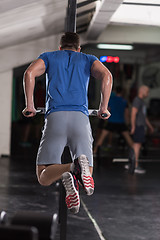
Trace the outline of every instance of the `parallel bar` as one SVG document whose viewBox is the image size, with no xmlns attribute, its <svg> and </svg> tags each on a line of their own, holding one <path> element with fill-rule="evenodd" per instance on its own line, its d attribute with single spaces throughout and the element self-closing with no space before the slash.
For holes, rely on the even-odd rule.
<svg viewBox="0 0 160 240">
<path fill-rule="evenodd" d="M 66 195 L 64 187 L 61 181 L 60 183 L 60 190 L 59 209 L 59 213 L 60 231 L 60 240 L 66 240 L 67 238 L 67 208 L 65 200 Z M 67 11 L 66 22 L 65 31 L 68 32 L 76 32 L 76 16 L 77 0 L 68 0 L 68 6 Z M 63 164 L 66 163 L 72 162 L 72 161 L 69 150 L 68 148 L 65 148 L 61 159 Z M 67 158 L 68 156 L 68 160 Z"/>
<path fill-rule="evenodd" d="M 77 0 L 68 0 L 68 6 L 67 10 L 66 23 L 65 31 L 68 32 L 76 32 L 76 14 Z"/>
<path fill-rule="evenodd" d="M 83 33 L 87 31 L 87 28 L 82 29 L 80 30 L 81 29 L 77 30 L 78 35 L 79 34 Z"/>
<path fill-rule="evenodd" d="M 61 181 L 60 182 L 60 190 L 59 207 L 59 215 L 60 231 L 60 240 L 66 240 L 67 238 L 67 206 L 65 200 L 66 194 L 65 189 Z M 61 160 L 62 164 L 71 163 L 72 161 L 69 149 L 68 147 L 65 147 L 64 151 L 62 155 Z"/>
<path fill-rule="evenodd" d="M 66 240 L 67 238 L 67 206 L 65 202 L 65 199 L 66 195 L 64 187 L 61 181 L 60 182 L 60 190 L 59 205 L 59 216 L 60 232 L 60 240 Z"/>
<path fill-rule="evenodd" d="M 88 1 L 84 1 L 77 4 L 77 8 L 79 8 L 87 5 L 97 1 L 98 0 L 86 0 Z"/>
<path fill-rule="evenodd" d="M 96 7 L 92 8 L 88 10 L 83 11 L 79 13 L 77 13 L 77 17 L 80 17 L 87 14 L 94 12 L 96 8 L 94 8 Z"/>
<path fill-rule="evenodd" d="M 87 28 L 89 25 L 89 23 L 85 23 L 85 24 L 78 25 L 77 28 L 78 29 L 83 28 Z"/>
<path fill-rule="evenodd" d="M 88 109 L 89 115 L 92 116 L 97 116 L 98 114 L 98 110 L 94 109 Z M 37 108 L 36 113 L 45 114 L 45 108 Z M 110 115 L 110 113 L 107 109 L 107 114 Z M 107 116 L 104 116 L 102 113 L 102 117 L 105 117 Z M 30 113 L 31 112 L 28 112 L 28 116 Z"/>
</svg>

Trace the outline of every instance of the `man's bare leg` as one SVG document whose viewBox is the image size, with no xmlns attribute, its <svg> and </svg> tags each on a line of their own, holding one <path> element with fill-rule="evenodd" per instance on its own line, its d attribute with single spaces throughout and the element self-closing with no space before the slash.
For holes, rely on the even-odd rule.
<svg viewBox="0 0 160 240">
<path fill-rule="evenodd" d="M 138 163 L 140 152 L 141 147 L 141 143 L 134 143 L 133 146 L 135 154 L 135 158 L 136 164 L 135 162 L 135 167 L 138 167 Z"/>
<path fill-rule="evenodd" d="M 61 164 L 47 165 L 49 166 L 43 165 L 38 165 L 36 170 L 37 174 L 37 177 L 40 184 L 44 186 L 48 186 L 52 184 L 54 182 L 60 179 L 61 179 L 62 174 L 65 172 L 70 172 L 71 164 L 71 163 L 67 164 Z M 93 167 L 90 167 L 90 172 L 92 176 L 93 171 Z"/>
<path fill-rule="evenodd" d="M 123 133 L 122 131 L 122 134 L 124 137 L 128 145 L 132 148 L 133 148 L 133 145 L 134 143 L 131 137 L 130 136 L 128 131 L 124 131 Z"/>
<path fill-rule="evenodd" d="M 107 135 L 108 135 L 109 131 L 105 130 L 102 130 L 101 134 L 98 140 L 97 140 L 96 144 L 94 148 L 94 153 L 97 153 L 98 147 L 102 145 L 104 140 Z"/>
<path fill-rule="evenodd" d="M 68 163 L 70 164 L 61 164 L 47 165 L 49 166 L 43 165 L 38 165 L 37 168 L 36 173 L 37 171 L 37 176 L 38 180 L 41 185 L 48 186 L 52 184 L 54 182 L 60 179 L 63 173 L 65 172 L 69 172 L 70 170 L 70 165 L 72 164 Z"/>
</svg>

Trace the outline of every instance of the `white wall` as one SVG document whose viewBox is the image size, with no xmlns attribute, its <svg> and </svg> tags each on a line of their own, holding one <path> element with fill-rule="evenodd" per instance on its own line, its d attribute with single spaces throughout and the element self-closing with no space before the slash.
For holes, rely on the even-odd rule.
<svg viewBox="0 0 160 240">
<path fill-rule="evenodd" d="M 59 35 L 55 36 L 52 36 L 47 38 L 43 38 L 38 40 L 29 42 L 22 44 L 10 47 L 3 49 L 0 50 L 0 57 L 1 55 L 0 62 L 0 72 L 3 71 L 5 71 L 9 69 L 14 69 L 12 68 L 17 67 L 23 65 L 32 61 L 38 57 L 41 52 L 48 51 L 57 50 L 59 45 Z"/>
<path fill-rule="evenodd" d="M 12 76 L 13 68 L 26 64 L 32 61 L 37 58 L 40 54 L 41 52 L 48 51 L 57 50 L 59 45 L 59 35 L 55 36 L 53 36 L 26 43 L 0 50 L 0 106 L 1 113 L 0 122 L 0 155 L 10 155 L 11 120 L 12 94 Z"/>
<path fill-rule="evenodd" d="M 2 72 L 0 74 L 0 109 L 1 113 L 0 120 L 0 154 L 9 155 L 10 151 L 10 143 L 11 117 L 11 105 L 12 87 L 12 70 L 8 70 L 10 71 Z"/>
<path fill-rule="evenodd" d="M 147 26 L 143 26 L 137 25 L 133 26 L 127 25 L 129 26 L 113 25 L 109 25 L 105 30 L 99 37 L 97 41 L 99 42 L 118 43 L 145 43 L 152 44 L 150 43 L 156 44 L 160 44 L 160 29 L 159 27 Z"/>
</svg>

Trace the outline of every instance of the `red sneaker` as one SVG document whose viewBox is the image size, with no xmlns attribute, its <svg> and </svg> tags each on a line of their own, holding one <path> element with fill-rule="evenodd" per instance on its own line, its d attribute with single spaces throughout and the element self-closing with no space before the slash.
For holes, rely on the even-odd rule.
<svg viewBox="0 0 160 240">
<path fill-rule="evenodd" d="M 73 213 L 77 213 L 79 212 L 80 204 L 79 191 L 79 187 L 78 182 L 74 174 L 73 174 L 69 172 L 66 172 L 62 174 L 62 182 L 66 191 L 66 203 L 69 210 Z"/>
<path fill-rule="evenodd" d="M 74 160 L 73 168 L 72 170 L 75 175 L 77 180 L 81 183 L 87 195 L 92 195 L 94 191 L 94 181 L 91 175 L 89 167 L 89 163 L 87 157 L 84 155 L 80 155 L 79 157 Z"/>
</svg>

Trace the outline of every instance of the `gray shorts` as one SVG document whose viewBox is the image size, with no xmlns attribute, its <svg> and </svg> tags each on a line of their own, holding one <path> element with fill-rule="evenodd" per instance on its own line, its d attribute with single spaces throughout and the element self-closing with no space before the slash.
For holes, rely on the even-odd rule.
<svg viewBox="0 0 160 240">
<path fill-rule="evenodd" d="M 45 120 L 44 129 L 42 133 L 42 137 L 40 143 L 37 156 L 37 165 L 61 164 L 61 157 L 65 146 L 68 146 L 73 160 L 78 157 L 82 154 L 86 155 L 89 161 L 89 165 L 93 167 L 93 159 L 92 146 L 93 140 L 91 128 L 89 119 L 84 113 L 76 111 L 61 111 L 57 112 L 52 112 Z"/>
</svg>

